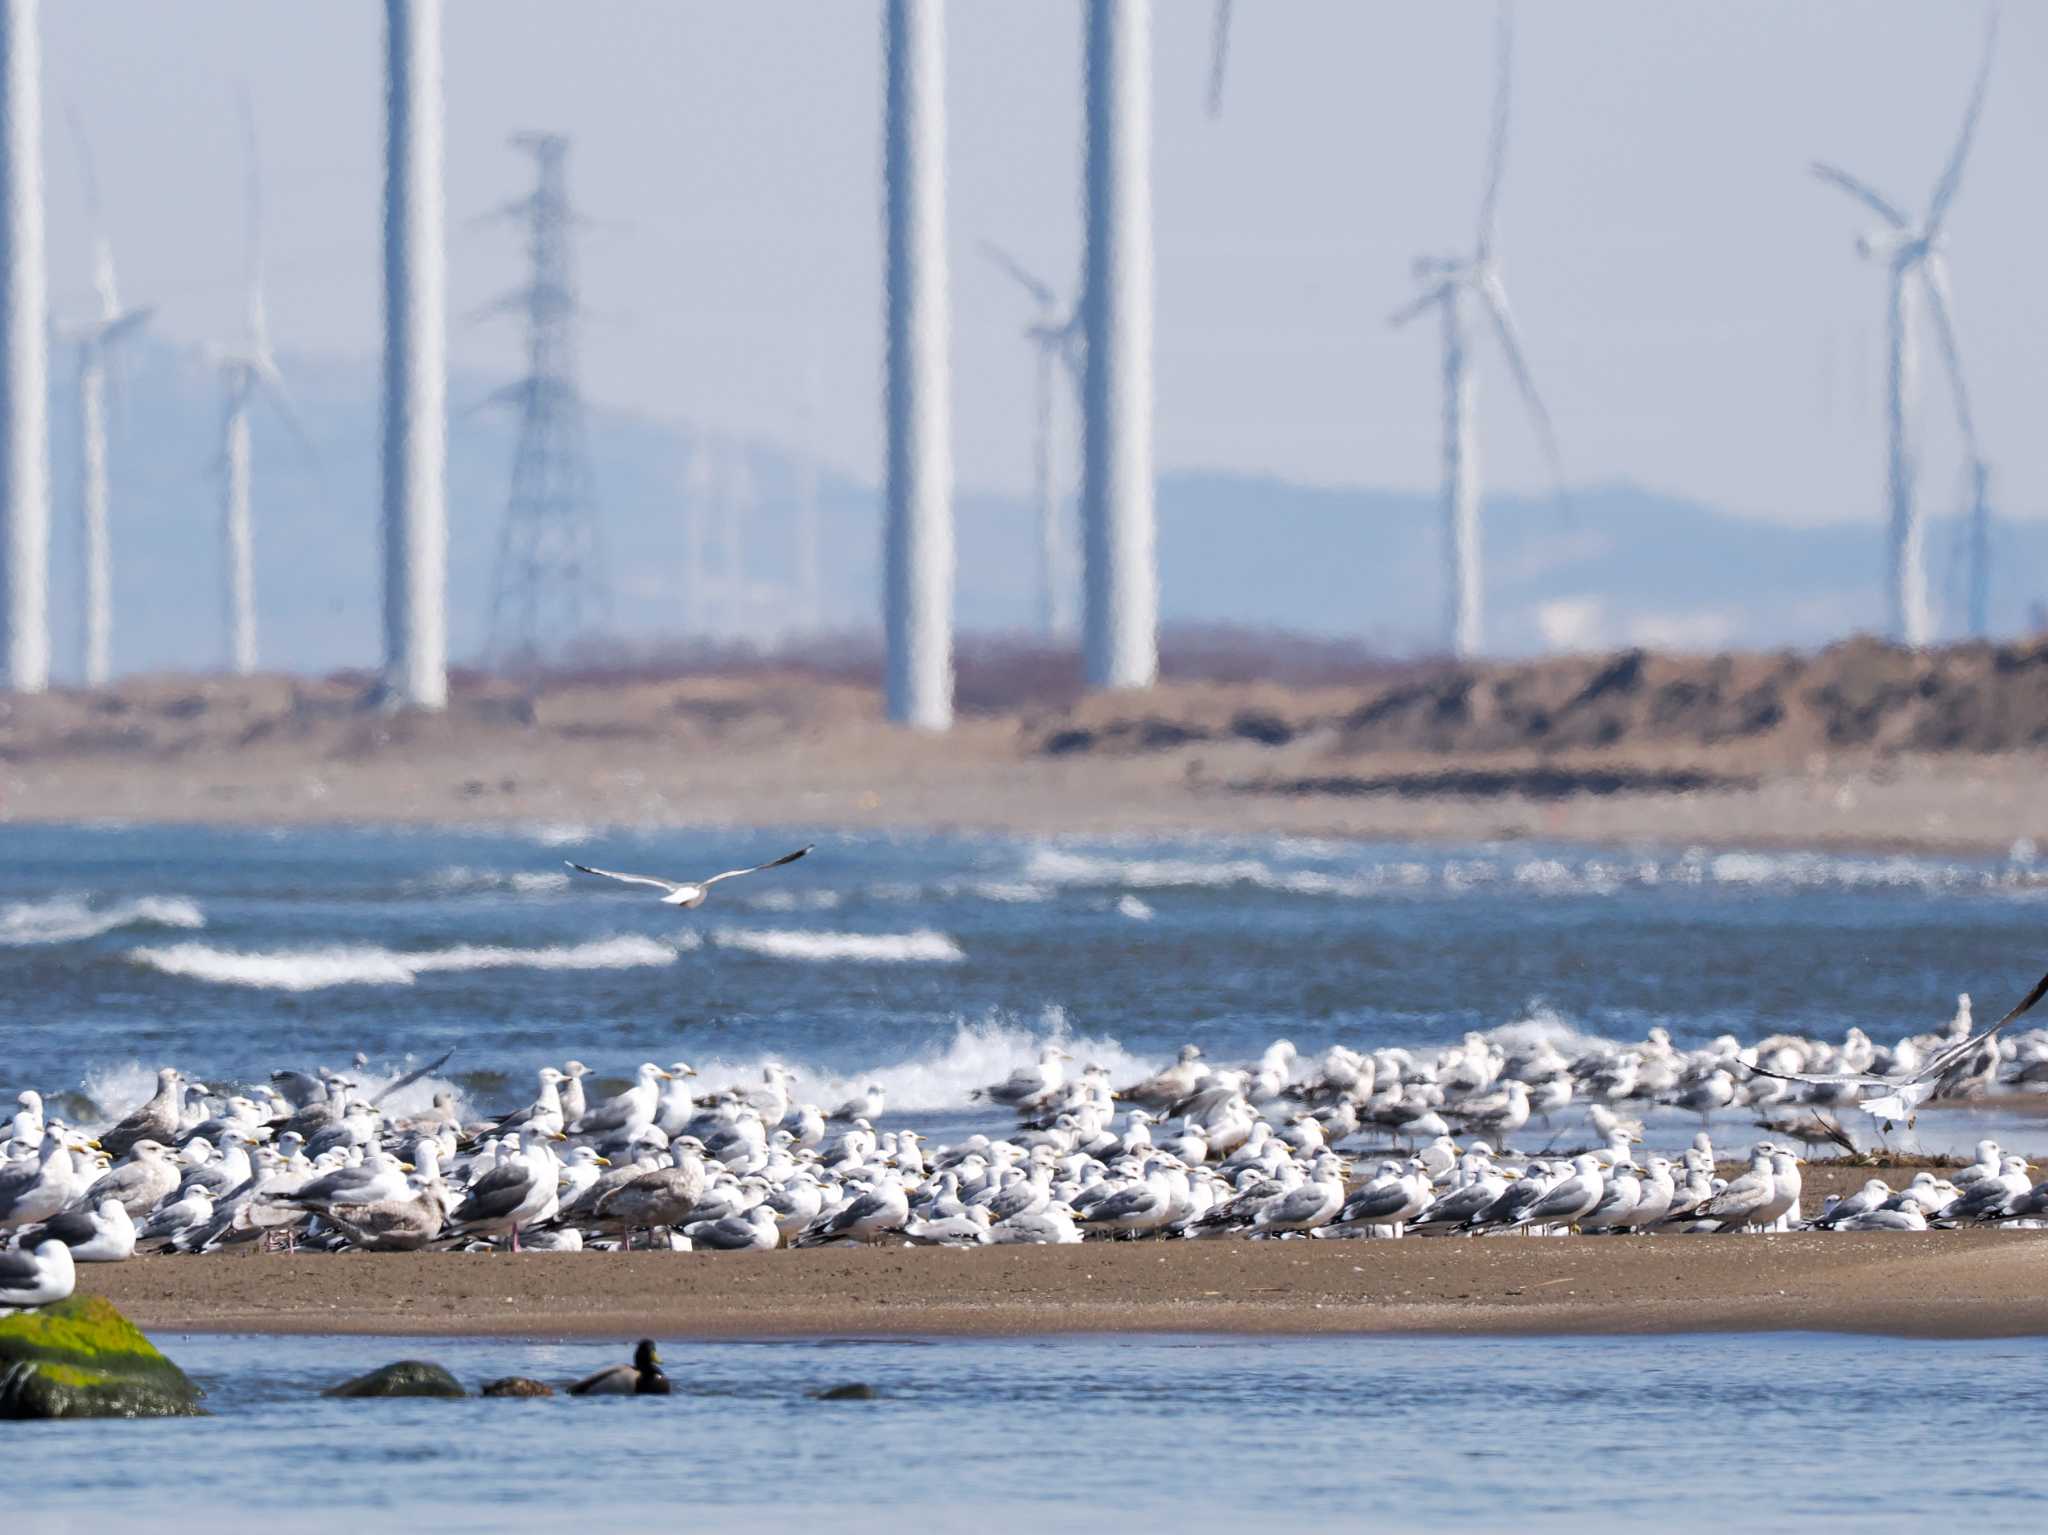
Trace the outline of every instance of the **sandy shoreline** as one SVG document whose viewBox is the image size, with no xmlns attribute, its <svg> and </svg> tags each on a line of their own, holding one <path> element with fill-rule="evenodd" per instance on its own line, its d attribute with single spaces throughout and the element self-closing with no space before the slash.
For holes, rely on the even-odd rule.
<svg viewBox="0 0 2048 1535">
<path fill-rule="evenodd" d="M 0 706 L 0 824 L 123 821 L 252 826 L 391 825 L 831 827 L 851 834 L 929 831 L 1001 834 L 1287 836 L 1464 843 L 1533 840 L 1578 844 L 1832 849 L 2004 855 L 2021 838 L 2048 847 L 2048 798 L 2038 794 L 2043 750 L 1980 730 L 1971 749 L 1928 749 L 1947 737 L 1924 726 L 1826 731 L 1788 704 L 1793 722 L 1762 737 L 1668 728 L 1649 718 L 1673 688 L 1717 697 L 1723 683 L 1684 676 L 1634 689 L 1634 715 L 1592 718 L 1610 706 L 1593 658 L 1502 669 L 1501 696 L 1446 735 L 1427 717 L 1391 730 L 1419 707 L 1411 689 L 1186 683 L 1065 703 L 966 713 L 944 737 L 902 730 L 881 721 L 871 689 L 780 674 L 516 689 L 498 682 L 463 690 L 445 717 L 391 716 L 362 708 L 359 685 L 277 677 L 135 679 L 105 694 L 54 694 Z M 1513 724 L 1527 688 L 1560 692 L 1556 728 Z M 1886 685 L 1869 708 L 1930 707 L 1922 691 Z"/>
<path fill-rule="evenodd" d="M 117 1264 L 82 1272 L 80 1288 L 107 1295 L 144 1328 L 158 1332 L 634 1337 L 988 1336 L 1138 1332 L 1335 1334 L 1642 1333 L 1815 1330 L 1936 1338 L 2031 1336 L 2048 1333 L 2048 1292 L 2039 1284 L 2048 1232 L 1890 1234 L 1301 1242 L 1124 1243 L 960 1251 L 893 1248 L 730 1255 L 275 1255 Z"/>
</svg>

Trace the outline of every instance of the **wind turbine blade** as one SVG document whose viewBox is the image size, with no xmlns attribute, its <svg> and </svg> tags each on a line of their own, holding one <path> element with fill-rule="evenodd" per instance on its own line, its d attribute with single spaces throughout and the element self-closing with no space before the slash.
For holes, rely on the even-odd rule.
<svg viewBox="0 0 2048 1535">
<path fill-rule="evenodd" d="M 1488 165 L 1478 220 L 1477 249 L 1481 260 L 1492 250 L 1496 232 L 1499 197 L 1504 176 L 1511 100 L 1511 75 L 1513 36 L 1513 17 L 1508 0 L 1501 0 L 1496 15 L 1496 71 Z"/>
<path fill-rule="evenodd" d="M 1973 415 L 1952 318 L 1950 296 L 1945 265 L 1938 254 L 1929 254 L 1922 263 L 1921 270 L 1928 292 L 1930 308 L 1938 342 L 1951 383 L 1959 428 L 1965 443 L 1967 456 L 1973 466 L 1981 462 Z"/>
<path fill-rule="evenodd" d="M 1445 285 L 1437 285 L 1389 314 L 1387 322 L 1390 328 L 1399 328 L 1418 317 L 1443 300 L 1445 296 Z"/>
<path fill-rule="evenodd" d="M 145 327 L 154 315 L 153 305 L 128 311 L 102 326 L 96 338 L 102 347 L 112 347 Z"/>
<path fill-rule="evenodd" d="M 94 158 L 82 121 L 74 108 L 67 108 L 67 117 L 80 163 L 81 183 L 88 225 L 93 244 L 94 286 L 100 305 L 102 322 L 112 320 L 120 311 L 110 242 L 105 231 L 102 205 Z"/>
<path fill-rule="evenodd" d="M 1838 167 L 1826 162 L 1813 161 L 1808 168 L 1815 177 L 1844 191 L 1876 212 L 1896 229 L 1904 229 L 1911 223 L 1906 214 L 1864 182 Z"/>
<path fill-rule="evenodd" d="M 260 162 L 254 113 L 246 83 L 237 83 L 237 104 L 244 143 L 245 165 L 245 280 L 247 288 L 248 318 L 252 347 L 259 356 L 267 358 L 269 350 L 263 290 L 264 281 L 263 214 Z"/>
<path fill-rule="evenodd" d="M 1211 64 L 1207 102 L 1208 115 L 1212 120 L 1220 118 L 1223 105 L 1232 5 L 1232 0 L 1217 0 L 1214 15 Z"/>
<path fill-rule="evenodd" d="M 1032 274 L 1006 251 L 992 242 L 984 240 L 981 245 L 984 255 L 1026 289 L 1041 306 L 1050 307 L 1056 303 L 1056 295 L 1050 286 Z"/>
<path fill-rule="evenodd" d="M 1561 501 L 1568 501 L 1562 457 L 1551 417 L 1537 389 L 1508 306 L 1504 289 L 1497 278 L 1490 275 L 1481 281 L 1479 288 L 1518 389 L 1531 415 Z"/>
<path fill-rule="evenodd" d="M 1925 222 L 1925 235 L 1930 241 L 1937 234 L 1957 191 L 1986 95 L 1994 55 L 1998 24 L 1998 11 L 1994 8 L 1987 17 L 1983 55 L 1958 139 L 1931 197 Z"/>
</svg>

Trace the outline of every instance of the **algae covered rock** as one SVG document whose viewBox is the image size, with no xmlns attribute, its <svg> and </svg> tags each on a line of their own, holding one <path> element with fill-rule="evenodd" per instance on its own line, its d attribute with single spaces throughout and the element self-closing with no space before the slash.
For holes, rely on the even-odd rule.
<svg viewBox="0 0 2048 1535">
<path fill-rule="evenodd" d="M 489 1398 L 526 1398 L 549 1397 L 556 1394 L 552 1386 L 540 1381 L 525 1377 L 511 1376 L 489 1381 L 480 1389 L 480 1395 Z"/>
<path fill-rule="evenodd" d="M 324 1396 L 342 1398 L 425 1397 L 458 1398 L 466 1396 L 465 1390 L 444 1367 L 429 1361 L 405 1360 L 385 1366 L 326 1390 Z"/>
<path fill-rule="evenodd" d="M 826 1402 L 855 1401 L 868 1401 L 877 1399 L 879 1394 L 872 1385 L 862 1382 L 852 1382 L 812 1392 L 813 1399 Z"/>
<path fill-rule="evenodd" d="M 0 1316 L 0 1419 L 197 1416 L 201 1391 L 107 1300 L 98 1296 L 76 1295 L 60 1303 Z"/>
</svg>

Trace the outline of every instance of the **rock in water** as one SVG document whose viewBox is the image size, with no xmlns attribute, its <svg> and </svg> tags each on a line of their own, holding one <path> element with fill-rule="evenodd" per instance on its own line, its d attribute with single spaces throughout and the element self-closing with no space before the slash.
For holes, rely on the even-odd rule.
<svg viewBox="0 0 2048 1535">
<path fill-rule="evenodd" d="M 404 1360 L 385 1366 L 326 1390 L 322 1396 L 344 1398 L 417 1397 L 460 1398 L 466 1395 L 465 1390 L 444 1367 L 429 1361 Z"/>
<path fill-rule="evenodd" d="M 39 1419 L 85 1417 L 199 1416 L 201 1391 L 108 1301 L 99 1296 L 76 1295 L 51 1305 L 0 1316 L 0 1419 Z"/>
<path fill-rule="evenodd" d="M 877 1399 L 878 1394 L 874 1387 L 866 1383 L 857 1382 L 839 1385 L 812 1393 L 815 1400 L 831 1402 L 840 1401 L 865 1401 Z"/>
<path fill-rule="evenodd" d="M 512 1376 L 491 1381 L 481 1388 L 480 1395 L 484 1397 L 503 1397 L 524 1398 L 553 1396 L 556 1392 L 552 1386 L 531 1378 Z"/>
</svg>

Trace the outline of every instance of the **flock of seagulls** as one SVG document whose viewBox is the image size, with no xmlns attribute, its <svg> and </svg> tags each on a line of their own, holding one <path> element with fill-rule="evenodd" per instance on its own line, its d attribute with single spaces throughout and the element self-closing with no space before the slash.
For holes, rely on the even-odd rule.
<svg viewBox="0 0 2048 1535">
<path fill-rule="evenodd" d="M 221 1094 L 166 1067 L 150 1100 L 94 1134 L 48 1115 L 37 1091 L 20 1092 L 0 1163 L 0 1307 L 35 1306 L 70 1293 L 78 1264 L 259 1246 L 384 1252 L 428 1249 L 762 1251 L 842 1242 L 958 1246 L 1077 1243 L 1091 1237 L 1271 1238 L 1570 1232 L 1894 1230 L 2048 1219 L 2048 1185 L 1988 1140 L 1971 1166 L 1894 1189 L 1880 1180 L 1807 1216 L 1790 1139 L 1760 1141 L 1733 1177 L 1721 1174 L 1705 1122 L 1715 1112 L 1746 1107 L 1794 1138 L 1814 1131 L 1783 1115 L 1855 1103 L 1850 1087 L 1958 1092 L 2048 1076 L 2048 1037 L 1997 1038 L 2047 986 L 1989 1030 L 1971 1032 L 1966 998 L 1947 1029 L 1878 1047 L 1854 1029 L 1837 1045 L 1792 1037 L 1680 1050 L 1661 1031 L 1573 1058 L 1542 1041 L 1513 1050 L 1479 1034 L 1441 1051 L 1331 1049 L 1312 1061 L 1278 1040 L 1254 1063 L 1213 1067 L 1193 1044 L 1156 1076 L 1119 1086 L 1057 1044 L 979 1096 L 1017 1116 L 1016 1129 L 935 1146 L 912 1128 L 877 1129 L 884 1095 L 876 1085 L 830 1111 L 797 1096 L 795 1072 L 771 1063 L 758 1082 L 702 1092 L 688 1063 L 643 1063 L 619 1093 L 593 1099 L 583 1062 L 539 1067 L 531 1102 L 493 1119 L 464 1119 L 447 1091 L 424 1114 L 386 1115 L 344 1072 L 279 1070 L 262 1086 Z M 1643 1115 L 1659 1107 L 1699 1113 L 1703 1127 L 1677 1156 L 1644 1154 Z M 1561 1158 L 1508 1149 L 1570 1108 L 1594 1148 Z"/>
<path fill-rule="evenodd" d="M 585 1249 L 743 1252 L 847 1242 L 953 1246 L 1077 1243 L 1089 1238 L 1283 1239 L 1546 1232 L 1619 1235 L 1663 1231 L 1888 1230 L 2048 1220 L 2048 1184 L 1987 1140 L 1974 1163 L 1944 1178 L 1925 1171 L 1896 1191 L 1879 1179 L 1807 1216 L 1795 1142 L 1844 1137 L 1821 1113 L 1861 1106 L 1882 1121 L 1909 1120 L 1924 1102 L 2048 1080 L 2048 1032 L 2006 1032 L 2048 992 L 2048 978 L 1989 1029 L 1973 1030 L 1967 996 L 1946 1028 L 1880 1045 L 1856 1028 L 1838 1043 L 1781 1034 L 1747 1046 L 1728 1036 L 1685 1050 L 1664 1032 L 1568 1054 L 1544 1039 L 1513 1045 L 1476 1033 L 1447 1048 L 1330 1049 L 1311 1059 L 1280 1039 L 1252 1063 L 1213 1066 L 1195 1044 L 1151 1078 L 1120 1085 L 1058 1044 L 976 1096 L 1016 1117 L 1015 1129 L 934 1144 L 910 1127 L 877 1128 L 886 1104 L 877 1084 L 830 1110 L 801 1099 L 794 1070 L 770 1063 L 757 1081 L 704 1091 L 688 1063 L 643 1063 L 619 1092 L 599 1097 L 582 1061 L 539 1066 L 532 1100 L 498 1117 L 467 1117 L 447 1090 L 422 1114 L 386 1113 L 379 1104 L 439 1061 L 373 1095 L 341 1070 L 279 1070 L 257 1086 L 218 1092 L 166 1066 L 149 1100 L 97 1131 L 63 1123 L 34 1089 L 20 1091 L 0 1155 L 0 1309 L 44 1304 L 71 1294 L 78 1264 L 235 1249 L 580 1251 Z M 1707 1125 L 1729 1110 L 1747 1110 L 1772 1130 L 1731 1177 L 1720 1173 Z M 1699 1115 L 1700 1130 L 1677 1156 L 1644 1154 L 1644 1116 L 1660 1108 Z M 717 882 L 796 861 L 809 850 L 693 883 L 584 870 L 660 890 L 666 903 L 694 908 Z M 1538 1132 L 1552 1144 L 1569 1129 L 1592 1148 L 1565 1157 L 1510 1149 Z M 663 1387 L 650 1344 L 630 1371 L 635 1392 Z"/>
</svg>

